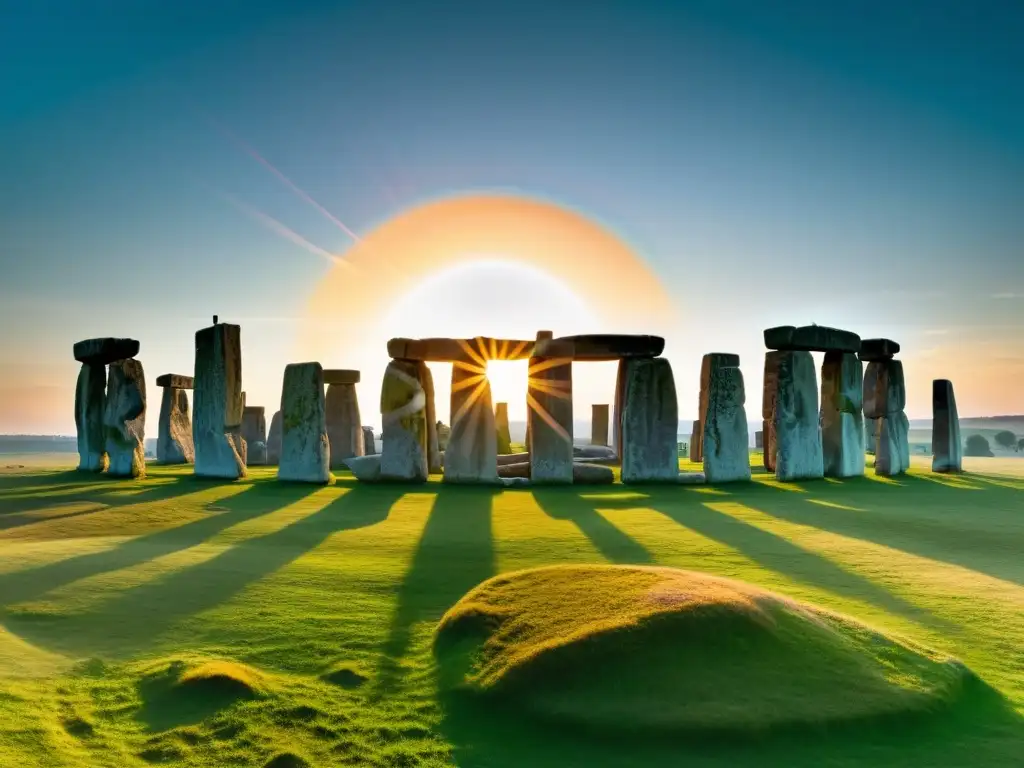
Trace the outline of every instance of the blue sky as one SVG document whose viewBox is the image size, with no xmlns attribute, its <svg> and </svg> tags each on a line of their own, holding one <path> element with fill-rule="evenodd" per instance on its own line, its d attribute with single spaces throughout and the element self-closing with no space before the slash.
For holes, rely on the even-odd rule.
<svg viewBox="0 0 1024 768">
<path fill-rule="evenodd" d="M 1024 252 L 1024 4 L 1000 3 L 533 2 L 271 3 L 41 0 L 5 10 L 0 35 L 0 293 L 0 431 L 72 431 L 73 340 L 93 335 L 135 335 L 149 376 L 191 369 L 192 335 L 214 313 L 243 321 L 249 396 L 273 406 L 293 343 L 294 319 L 328 264 L 226 201 L 225 194 L 273 217 L 321 248 L 343 254 L 350 238 L 222 133 L 220 125 L 253 147 L 348 227 L 360 234 L 419 202 L 466 190 L 503 189 L 565 202 L 613 228 L 645 258 L 678 301 L 683 323 L 667 351 L 677 369 L 683 416 L 689 415 L 700 353 L 717 349 L 741 352 L 748 386 L 748 416 L 756 418 L 764 326 L 816 321 L 901 340 L 911 383 L 908 412 L 928 417 L 931 376 L 958 374 L 962 415 L 1024 411 Z M 370 417 L 376 390 L 363 395 Z"/>
</svg>

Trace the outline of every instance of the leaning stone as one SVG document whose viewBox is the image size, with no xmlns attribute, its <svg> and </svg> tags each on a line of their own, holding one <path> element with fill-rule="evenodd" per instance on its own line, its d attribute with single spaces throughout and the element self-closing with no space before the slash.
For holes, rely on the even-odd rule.
<svg viewBox="0 0 1024 768">
<path fill-rule="evenodd" d="M 192 390 L 194 387 L 194 377 L 177 374 L 164 374 L 156 378 L 156 386 L 186 390 Z"/>
<path fill-rule="evenodd" d="M 497 453 L 500 455 L 506 455 L 511 453 L 511 442 L 507 403 L 497 403 L 495 407 L 495 422 L 497 437 Z"/>
<path fill-rule="evenodd" d="M 822 366 L 820 419 L 822 435 L 823 467 L 825 476 L 843 478 L 863 475 L 865 465 L 864 432 L 862 405 L 863 397 L 862 364 L 853 353 L 827 352 Z"/>
<path fill-rule="evenodd" d="M 169 464 L 190 464 L 194 462 L 194 451 L 189 404 L 185 389 L 164 386 L 158 427 L 157 460 Z"/>
<path fill-rule="evenodd" d="M 572 469 L 573 473 L 573 484 L 610 484 L 614 483 L 614 473 L 611 467 L 605 466 L 599 464 L 580 462 L 574 462 Z"/>
<path fill-rule="evenodd" d="M 700 463 L 703 461 L 702 428 L 700 420 L 693 420 L 691 428 L 691 433 L 689 451 L 689 458 L 691 462 Z"/>
<path fill-rule="evenodd" d="M 889 339 L 880 338 L 876 339 L 868 339 L 862 340 L 858 355 L 859 359 L 866 362 L 886 360 L 893 358 L 900 350 L 900 345 L 896 342 Z"/>
<path fill-rule="evenodd" d="M 80 459 L 78 469 L 82 471 L 95 472 L 104 472 L 108 466 L 108 460 L 104 422 L 106 382 L 107 373 L 104 365 L 98 364 L 82 363 L 77 381 L 75 400 L 75 415 L 78 451 Z"/>
<path fill-rule="evenodd" d="M 679 472 L 677 443 L 678 411 L 676 392 L 672 370 L 669 361 L 663 358 L 630 358 L 626 362 L 627 367 L 623 409 L 623 425 L 622 430 L 623 450 L 621 475 L 623 483 L 656 482 L 677 482 Z"/>
<path fill-rule="evenodd" d="M 369 454 L 362 456 L 356 456 L 350 457 L 345 460 L 345 465 L 357 479 L 363 482 L 374 482 L 381 479 L 381 468 L 382 456 L 379 454 Z"/>
<path fill-rule="evenodd" d="M 359 370 L 337 369 L 324 369 L 324 381 L 326 385 L 354 385 L 360 382 L 361 375 Z"/>
<path fill-rule="evenodd" d="M 573 414 L 572 391 L 572 367 L 570 358 L 560 356 L 553 358 L 531 358 L 529 364 L 528 389 L 528 427 L 530 431 L 530 451 L 531 479 L 534 484 L 570 484 L 572 480 Z"/>
<path fill-rule="evenodd" d="M 420 377 L 420 364 L 410 360 L 391 360 L 387 366 L 382 384 L 380 406 L 383 422 L 383 438 L 381 462 L 381 479 L 411 482 L 425 482 L 428 476 L 428 443 L 426 413 L 426 395 Z"/>
<path fill-rule="evenodd" d="M 523 462 L 519 462 L 504 464 L 497 467 L 497 472 L 499 477 L 504 478 L 518 477 L 523 478 L 529 478 L 531 465 L 528 461 Z"/>
<path fill-rule="evenodd" d="M 962 472 L 962 447 L 958 415 L 953 386 L 949 380 L 934 380 L 932 397 L 933 413 L 932 447 L 933 451 L 932 472 Z"/>
<path fill-rule="evenodd" d="M 73 349 L 75 359 L 80 362 L 95 365 L 106 365 L 121 360 L 133 358 L 138 354 L 140 346 L 139 341 L 127 338 L 96 338 L 75 342 Z"/>
<path fill-rule="evenodd" d="M 364 455 L 366 451 L 364 434 L 355 385 L 350 383 L 334 383 L 327 386 L 325 401 L 326 415 L 326 427 L 330 446 L 331 466 L 333 470 L 345 467 L 345 460 L 351 457 Z"/>
<path fill-rule="evenodd" d="M 609 446 L 608 434 L 609 418 L 609 404 L 592 404 L 591 437 L 591 445 L 596 446 Z"/>
<path fill-rule="evenodd" d="M 776 478 L 781 481 L 821 478 L 824 473 L 821 431 L 819 420 L 818 391 L 814 362 L 809 351 L 773 351 L 766 354 L 766 372 L 771 368 L 773 376 L 766 375 L 766 386 L 773 381 L 777 391 L 771 398 L 774 404 L 772 419 L 775 445 L 774 458 Z"/>
<path fill-rule="evenodd" d="M 278 473 L 278 480 L 324 484 L 331 481 L 330 463 L 330 447 L 327 434 L 323 371 L 319 362 L 287 364 L 284 374 L 281 403 L 282 423 L 282 445 Z"/>
<path fill-rule="evenodd" d="M 200 476 L 229 479 L 245 477 L 244 442 L 240 432 L 242 414 L 240 326 L 231 324 L 218 324 L 197 331 L 195 335 L 195 386 L 193 398 L 193 437 L 195 453 L 195 475 Z"/>
<path fill-rule="evenodd" d="M 272 417 L 268 433 L 267 442 L 267 464 L 272 465 L 278 465 L 280 460 L 281 450 L 281 445 L 282 423 L 281 412 L 277 411 Z"/>
<path fill-rule="evenodd" d="M 751 480 L 751 474 L 745 406 L 745 388 L 741 370 L 737 367 L 712 367 L 708 381 L 706 411 L 702 431 L 704 473 L 709 483 L 720 483 Z"/>
<path fill-rule="evenodd" d="M 677 478 L 676 482 L 680 484 L 706 484 L 706 477 L 704 472 L 680 472 Z"/>
<path fill-rule="evenodd" d="M 110 363 L 104 415 L 104 424 L 106 436 L 106 450 L 109 457 L 109 474 L 118 477 L 142 477 L 145 473 L 145 437 L 146 389 L 142 364 L 138 360 L 130 359 Z"/>
<path fill-rule="evenodd" d="M 376 449 L 374 432 L 372 427 L 364 426 L 362 428 L 364 444 L 364 451 L 366 455 L 371 455 L 377 453 Z"/>
<path fill-rule="evenodd" d="M 452 367 L 450 412 L 451 416 L 451 433 L 445 453 L 444 482 L 457 483 L 494 483 L 497 478 L 497 433 L 491 395 L 491 387 L 485 372 L 477 365 L 468 361 L 456 361 Z"/>
<path fill-rule="evenodd" d="M 665 344 L 665 338 L 651 335 L 603 334 L 587 334 L 554 338 L 549 340 L 538 340 L 534 353 L 535 357 L 557 357 L 562 355 L 568 345 L 568 355 L 574 360 L 581 361 L 611 361 L 633 357 L 652 358 L 662 354 Z"/>
<path fill-rule="evenodd" d="M 785 326 L 766 329 L 764 333 L 765 346 L 770 350 L 793 351 L 816 351 L 823 352 L 832 351 L 857 353 L 861 346 L 861 338 L 856 334 L 845 330 L 813 325 L 801 327 Z"/>
<path fill-rule="evenodd" d="M 869 418 L 881 418 L 904 410 L 906 402 L 905 380 L 902 362 L 898 360 L 871 361 L 865 369 L 863 389 L 863 407 L 864 415 Z"/>
</svg>

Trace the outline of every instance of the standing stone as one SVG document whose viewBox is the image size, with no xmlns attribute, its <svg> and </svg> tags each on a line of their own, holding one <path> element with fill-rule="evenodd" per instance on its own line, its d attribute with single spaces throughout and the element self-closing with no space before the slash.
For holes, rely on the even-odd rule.
<svg viewBox="0 0 1024 768">
<path fill-rule="evenodd" d="M 625 383 L 627 371 L 625 359 L 619 361 L 617 371 L 612 414 L 612 433 L 613 443 L 620 465 L 623 456 L 622 447 L 622 412 L 625 390 Z M 526 436 L 529 440 L 529 423 Z"/>
<path fill-rule="evenodd" d="M 383 422 L 383 440 L 380 476 L 382 480 L 425 482 L 428 476 L 428 436 L 426 410 L 427 399 L 420 375 L 420 364 L 414 361 L 392 359 L 389 363 L 384 374 L 381 392 L 380 408 Z"/>
<path fill-rule="evenodd" d="M 241 435 L 242 409 L 240 326 L 232 324 L 217 324 L 198 331 L 195 336 L 195 362 L 193 414 L 193 436 L 195 456 L 195 475 L 204 477 L 234 479 L 245 476 L 244 441 Z"/>
<path fill-rule="evenodd" d="M 704 472 L 708 483 L 719 483 L 750 480 L 751 474 L 745 406 L 745 388 L 741 370 L 737 367 L 715 366 L 710 370 L 707 385 L 705 419 L 702 434 Z"/>
<path fill-rule="evenodd" d="M 623 483 L 652 482 L 677 482 L 679 474 L 677 443 L 678 415 L 677 397 L 672 370 L 669 361 L 663 358 L 631 358 L 623 361 L 626 367 L 622 415 L 622 462 L 621 477 Z"/>
<path fill-rule="evenodd" d="M 703 461 L 702 426 L 699 420 L 692 421 L 689 454 L 690 461 L 699 463 Z"/>
<path fill-rule="evenodd" d="M 458 483 L 497 483 L 497 442 L 498 438 L 492 404 L 490 383 L 486 375 L 477 364 L 467 360 L 454 362 L 452 366 L 451 393 L 451 431 L 444 462 L 444 481 Z"/>
<path fill-rule="evenodd" d="M 497 436 L 497 453 L 503 455 L 511 453 L 511 440 L 508 413 L 508 403 L 497 403 L 495 407 L 495 420 Z"/>
<path fill-rule="evenodd" d="M 417 375 L 424 393 L 425 401 L 424 409 L 427 445 L 427 451 L 428 473 L 437 474 L 442 471 L 441 450 L 441 444 L 437 426 L 435 393 L 432 372 L 425 362 L 419 362 L 417 368 Z"/>
<path fill-rule="evenodd" d="M 438 441 L 439 451 L 446 451 L 451 431 L 449 426 L 438 420 L 435 425 L 435 431 Z"/>
<path fill-rule="evenodd" d="M 710 382 L 715 370 L 722 367 L 739 368 L 740 360 L 738 355 L 731 353 L 707 353 L 702 357 L 698 409 L 698 418 L 694 423 L 691 435 L 691 442 L 695 447 L 695 451 L 691 450 L 690 460 L 696 462 L 702 462 L 704 458 L 705 446 L 704 433 L 708 403 Z"/>
<path fill-rule="evenodd" d="M 865 452 L 871 455 L 875 455 L 878 435 L 878 420 L 874 418 L 864 417 L 865 431 Z"/>
<path fill-rule="evenodd" d="M 103 472 L 108 468 L 104 422 L 106 379 L 106 368 L 104 364 L 82 363 L 76 385 L 75 408 L 75 415 L 78 449 L 80 460 L 78 467 L 80 471 Z"/>
<path fill-rule="evenodd" d="M 531 357 L 529 363 L 528 390 L 528 422 L 530 446 L 531 481 L 535 484 L 572 484 L 573 441 L 572 364 L 569 354 L 550 358 Z"/>
<path fill-rule="evenodd" d="M 843 478 L 863 475 L 865 465 L 863 404 L 863 366 L 857 355 L 849 352 L 826 352 L 822 367 L 820 420 L 822 433 L 823 466 L 825 476 Z"/>
<path fill-rule="evenodd" d="M 347 467 L 346 459 L 366 455 L 365 441 L 355 384 L 328 384 L 325 401 L 327 433 L 330 444 L 331 468 L 342 469 Z"/>
<path fill-rule="evenodd" d="M 169 464 L 190 464 L 194 462 L 194 451 L 191 420 L 186 390 L 175 387 L 163 387 L 161 407 L 158 428 L 157 457 L 158 461 Z"/>
<path fill-rule="evenodd" d="M 600 446 L 608 446 L 609 408 L 609 404 L 592 404 L 592 411 L 591 436 L 591 445 Z"/>
<path fill-rule="evenodd" d="M 145 473 L 145 457 L 144 444 L 145 438 L 146 388 L 142 364 L 137 359 L 114 361 L 109 366 L 107 393 L 104 414 L 104 424 L 106 436 L 106 451 L 109 457 L 109 474 L 118 477 L 142 477 Z"/>
<path fill-rule="evenodd" d="M 875 475 L 894 476 L 904 473 L 909 467 L 909 421 L 904 412 L 906 401 L 905 379 L 901 360 L 884 359 L 870 361 L 865 372 L 863 390 L 864 417 L 878 420 L 875 459 Z"/>
<path fill-rule="evenodd" d="M 755 431 L 755 449 L 763 451 L 764 447 L 764 434 L 763 430 Z"/>
<path fill-rule="evenodd" d="M 284 374 L 281 401 L 282 426 L 281 453 L 278 471 L 278 480 L 324 484 L 331 481 L 330 463 L 330 448 L 326 426 L 326 413 L 322 365 L 314 362 L 287 364 Z"/>
<path fill-rule="evenodd" d="M 768 419 L 771 429 L 765 433 L 768 440 L 767 456 L 770 450 L 777 479 L 781 481 L 822 478 L 824 473 L 821 432 L 818 403 L 818 390 L 814 362 L 810 351 L 768 351 L 766 358 L 763 409 L 771 414 Z"/>
<path fill-rule="evenodd" d="M 272 417 L 268 431 L 267 440 L 267 464 L 275 466 L 279 464 L 281 452 L 282 432 L 282 421 L 281 412 L 277 410 Z"/>
<path fill-rule="evenodd" d="M 266 440 L 267 442 L 266 429 L 265 408 L 261 406 L 251 406 L 245 405 L 243 409 L 243 418 L 241 428 L 241 434 L 246 446 L 246 466 L 266 464 L 267 460 Z"/>
<path fill-rule="evenodd" d="M 364 445 L 364 455 L 372 455 L 377 453 L 373 428 L 368 426 L 363 426 L 362 428 Z"/>
</svg>

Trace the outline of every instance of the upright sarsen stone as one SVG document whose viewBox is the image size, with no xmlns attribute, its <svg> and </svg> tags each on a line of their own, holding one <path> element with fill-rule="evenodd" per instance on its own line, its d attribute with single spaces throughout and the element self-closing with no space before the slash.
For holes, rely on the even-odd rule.
<svg viewBox="0 0 1024 768">
<path fill-rule="evenodd" d="M 490 384 L 485 372 L 475 362 L 455 361 L 452 366 L 451 393 L 451 431 L 445 454 L 443 473 L 445 482 L 464 483 L 497 483 L 497 432 L 492 404 Z"/>
<path fill-rule="evenodd" d="M 421 368 L 426 369 L 425 363 L 406 360 L 391 360 L 386 368 L 382 385 L 380 405 L 383 425 L 380 479 L 411 482 L 426 482 L 428 475 L 428 438 L 426 409 L 427 399 L 421 376 Z"/>
<path fill-rule="evenodd" d="M 267 460 L 266 451 L 266 429 L 265 408 L 261 406 L 252 406 L 244 405 L 243 410 L 243 417 L 240 431 L 246 448 L 245 455 L 246 464 L 250 466 L 266 464 Z"/>
<path fill-rule="evenodd" d="M 933 417 L 932 448 L 933 452 L 932 471 L 942 473 L 962 471 L 962 447 L 958 415 L 953 386 L 949 380 L 934 380 L 932 397 L 933 409 Z"/>
<path fill-rule="evenodd" d="M 330 448 L 327 433 L 323 370 L 318 362 L 287 364 L 284 374 L 281 403 L 282 425 L 282 441 L 278 475 L 278 480 L 324 484 L 331 481 L 330 462 Z"/>
<path fill-rule="evenodd" d="M 737 367 L 714 366 L 709 373 L 705 397 L 702 392 L 705 420 L 702 431 L 704 472 L 708 483 L 718 483 L 751 480 L 751 474 L 745 406 L 745 388 L 741 370 Z"/>
<path fill-rule="evenodd" d="M 377 453 L 373 428 L 368 426 L 363 426 L 362 429 L 364 441 L 364 447 L 365 455 L 372 455 Z"/>
<path fill-rule="evenodd" d="M 558 348 L 550 348 L 557 356 L 548 358 L 530 357 L 527 401 L 531 482 L 535 484 L 571 484 L 573 480 L 573 450 L 572 358 L 570 354 L 559 354 Z"/>
<path fill-rule="evenodd" d="M 822 367 L 820 420 L 822 433 L 823 464 L 825 476 L 843 478 L 863 475 L 865 464 L 864 437 L 862 364 L 857 355 L 849 352 L 827 352 Z"/>
<path fill-rule="evenodd" d="M 771 432 L 766 434 L 767 445 L 766 454 L 773 449 L 776 478 L 781 481 L 822 478 L 824 473 L 821 431 L 819 417 L 817 380 L 813 358 L 809 351 L 771 351 L 766 354 L 765 406 L 771 405 Z"/>
<path fill-rule="evenodd" d="M 503 402 L 495 404 L 495 412 L 494 416 L 497 439 L 497 453 L 500 455 L 506 455 L 511 453 L 511 443 L 510 428 L 508 414 L 508 404 Z"/>
<path fill-rule="evenodd" d="M 145 473 L 145 454 L 144 450 L 146 403 L 146 388 L 142 364 L 137 359 L 114 361 L 109 366 L 109 370 L 104 417 L 104 424 L 106 436 L 106 450 L 109 457 L 108 474 L 119 477 L 142 477 Z"/>
<path fill-rule="evenodd" d="M 280 460 L 281 451 L 282 429 L 282 422 L 281 411 L 279 410 L 273 414 L 268 432 L 267 443 L 267 464 L 272 465 L 278 465 Z"/>
<path fill-rule="evenodd" d="M 702 432 L 703 432 L 702 426 L 700 420 L 693 420 L 691 427 L 691 431 L 689 451 L 689 457 L 690 461 L 697 463 L 703 462 Z"/>
<path fill-rule="evenodd" d="M 626 367 L 622 414 L 622 440 L 623 444 L 621 478 L 623 483 L 656 482 L 677 482 L 679 475 L 677 443 L 678 407 L 673 374 L 669 361 L 663 358 L 631 358 L 623 361 Z"/>
<path fill-rule="evenodd" d="M 217 324 L 198 331 L 195 336 L 196 351 L 195 362 L 193 416 L 193 437 L 195 453 L 195 475 L 205 477 L 235 479 L 245 476 L 244 443 L 241 433 L 242 410 L 240 326 L 231 324 Z"/>
<path fill-rule="evenodd" d="M 694 422 L 691 437 L 691 443 L 690 460 L 696 462 L 702 462 L 704 458 L 704 432 L 708 405 L 709 389 L 712 375 L 719 368 L 725 367 L 732 368 L 739 368 L 740 362 L 739 355 L 732 353 L 708 353 L 703 356 L 701 368 L 698 408 L 698 419 Z"/>
<path fill-rule="evenodd" d="M 194 463 L 194 448 L 188 398 L 185 389 L 164 385 L 158 427 L 157 460 L 169 464 Z"/>
<path fill-rule="evenodd" d="M 76 385 L 75 406 L 75 415 L 78 450 L 80 459 L 78 469 L 82 471 L 102 472 L 107 469 L 108 461 L 104 420 L 107 369 L 104 364 L 82 363 Z"/>
<path fill-rule="evenodd" d="M 591 436 L 591 445 L 600 446 L 609 446 L 609 404 L 592 404 L 592 411 Z"/>
<path fill-rule="evenodd" d="M 877 430 L 875 461 L 875 474 L 882 476 L 892 476 L 904 473 L 909 467 L 909 421 L 904 412 L 906 400 L 905 379 L 901 360 L 882 359 L 869 362 L 864 377 L 864 414 L 866 418 L 877 419 Z"/>
<path fill-rule="evenodd" d="M 333 469 L 347 468 L 346 459 L 365 455 L 365 441 L 355 383 L 336 383 L 328 385 L 325 399 L 326 407 L 327 432 L 331 450 L 331 465 Z"/>
</svg>

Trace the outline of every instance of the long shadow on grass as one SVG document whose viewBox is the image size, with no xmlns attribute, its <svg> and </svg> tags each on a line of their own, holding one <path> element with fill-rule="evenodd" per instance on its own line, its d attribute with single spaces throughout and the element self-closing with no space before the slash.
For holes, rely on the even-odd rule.
<svg viewBox="0 0 1024 768">
<path fill-rule="evenodd" d="M 496 573 L 496 561 L 492 530 L 492 506 L 494 496 L 502 491 L 496 488 L 463 486 L 459 487 L 443 487 L 439 490 L 408 570 L 398 591 L 396 608 L 391 621 L 387 637 L 380 650 L 380 658 L 373 693 L 374 697 L 386 695 L 397 687 L 402 676 L 401 662 L 409 649 L 415 625 L 424 621 L 435 622 L 470 589 Z"/>
<path fill-rule="evenodd" d="M 853 479 L 835 483 L 807 483 L 802 486 L 808 493 L 781 493 L 769 486 L 755 484 L 743 495 L 761 510 L 774 517 L 901 550 L 908 553 L 960 566 L 1017 584 L 1024 584 L 1024 560 L 1019 556 L 1024 549 L 1024 496 L 1017 490 L 988 484 L 983 491 L 955 488 L 908 475 L 901 478 L 902 487 L 882 485 L 868 479 Z M 829 502 L 838 502 L 853 509 L 807 503 L 812 498 Z"/>
<path fill-rule="evenodd" d="M 575 524 L 609 562 L 625 564 L 652 564 L 655 559 L 646 548 L 599 513 L 596 508 L 606 506 L 613 507 L 625 504 L 630 507 L 638 506 L 638 502 L 634 499 L 625 502 L 614 499 L 602 499 L 600 503 L 582 498 L 579 489 L 567 488 L 536 488 L 532 490 L 534 498 L 543 511 L 553 519 L 568 520 Z"/>
<path fill-rule="evenodd" d="M 357 485 L 298 520 L 270 533 L 245 539 L 212 558 L 127 590 L 100 604 L 90 613 L 52 621 L 21 621 L 9 626 L 34 643 L 58 650 L 121 655 L 148 649 L 168 630 L 190 617 L 223 604 L 251 584 L 275 572 L 319 545 L 336 532 L 372 525 L 385 520 L 392 506 L 405 492 L 401 487 Z M 265 491 L 254 499 L 248 492 L 221 503 L 239 508 L 247 509 L 245 520 L 302 502 L 321 486 L 267 482 Z"/>
<path fill-rule="evenodd" d="M 595 768 L 625 768 L 635 766 L 685 765 L 689 768 L 818 768 L 822 766 L 927 766 L 931 768 L 967 768 L 971 766 L 1015 766 L 1024 752 L 1024 721 L 1004 697 L 980 681 L 971 681 L 960 700 L 945 712 L 900 716 L 875 723 L 824 727 L 807 726 L 773 734 L 742 732 L 730 735 L 693 733 L 661 734 L 634 729 L 627 722 L 619 732 L 589 729 L 532 720 L 512 702 L 499 703 L 473 699 L 459 692 L 442 695 L 444 715 L 440 730 L 453 747 L 455 762 L 463 768 L 496 768 L 584 766 Z M 643 663 L 643 654 L 639 652 L 636 663 Z"/>
<path fill-rule="evenodd" d="M 116 507 L 165 500 L 198 491 L 207 486 L 210 481 L 204 481 L 191 475 L 178 475 L 167 477 L 151 477 L 138 480 L 132 479 L 111 478 L 104 475 L 87 474 L 78 476 L 80 481 L 72 483 L 55 483 L 26 493 L 8 492 L 0 493 L 0 516 L 16 516 L 24 519 L 24 513 L 55 507 L 65 504 L 86 502 L 102 504 L 106 507 Z M 41 521 L 45 518 L 30 518 L 31 523 Z"/>
</svg>

